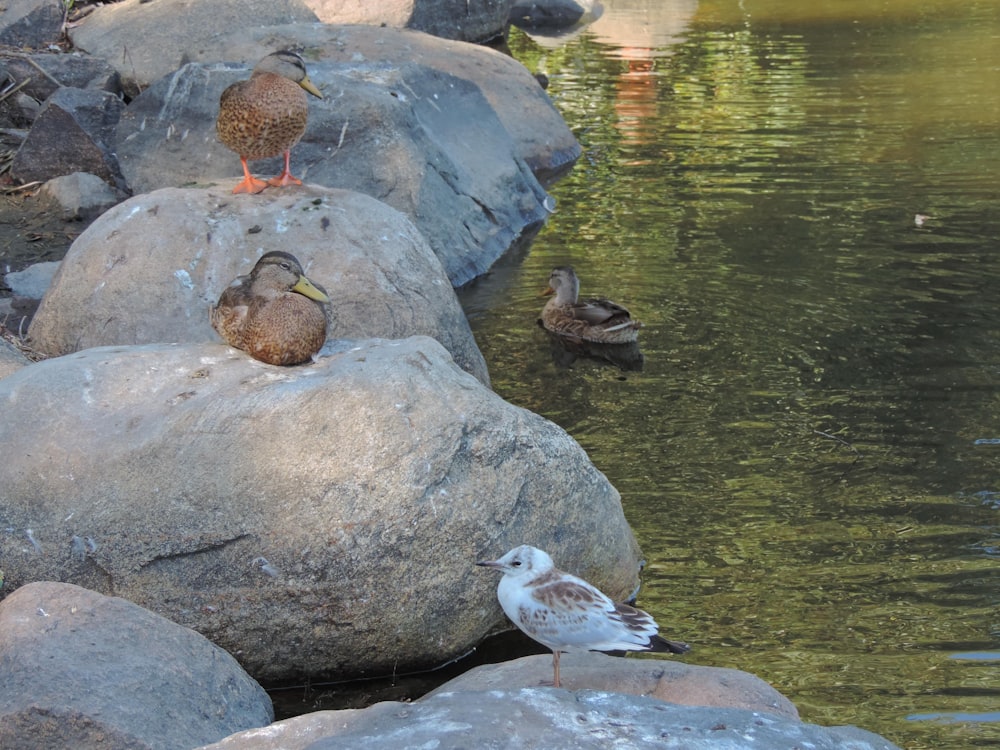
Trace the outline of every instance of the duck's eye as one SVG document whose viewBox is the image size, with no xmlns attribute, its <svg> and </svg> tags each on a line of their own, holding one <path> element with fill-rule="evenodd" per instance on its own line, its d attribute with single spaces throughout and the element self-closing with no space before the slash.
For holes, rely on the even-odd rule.
<svg viewBox="0 0 1000 750">
<path fill-rule="evenodd" d="M 512 567 L 520 567 L 523 563 L 519 560 L 515 560 L 511 562 Z"/>
<path fill-rule="evenodd" d="M 289 271 L 290 269 L 290 264 L 287 262 L 282 262 L 278 265 L 284 270 Z"/>
</svg>

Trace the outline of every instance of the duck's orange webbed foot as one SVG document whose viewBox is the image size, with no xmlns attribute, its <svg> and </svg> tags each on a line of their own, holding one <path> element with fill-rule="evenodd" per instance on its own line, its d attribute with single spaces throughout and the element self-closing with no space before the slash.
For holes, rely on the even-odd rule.
<svg viewBox="0 0 1000 750">
<path fill-rule="evenodd" d="M 245 193 L 252 194 L 256 194 L 261 192 L 268 187 L 269 183 L 254 177 L 251 173 L 248 166 L 247 161 L 244 157 L 240 157 L 244 173 L 244 179 L 232 189 L 233 194 Z"/>
</svg>

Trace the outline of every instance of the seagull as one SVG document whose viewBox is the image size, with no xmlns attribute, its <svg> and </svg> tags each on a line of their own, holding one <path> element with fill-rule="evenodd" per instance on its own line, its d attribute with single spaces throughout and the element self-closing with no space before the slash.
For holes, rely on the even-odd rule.
<svg viewBox="0 0 1000 750">
<path fill-rule="evenodd" d="M 681 654 L 691 650 L 688 644 L 664 639 L 658 635 L 658 625 L 648 613 L 625 604 L 617 603 L 586 581 L 556 568 L 551 557 L 544 551 L 528 545 L 522 545 L 513 549 L 497 560 L 479 561 L 477 565 L 497 569 L 503 573 L 497 592 L 502 609 L 522 632 L 553 651 L 554 687 L 560 687 L 559 653 L 574 651 L 657 651 Z"/>
</svg>

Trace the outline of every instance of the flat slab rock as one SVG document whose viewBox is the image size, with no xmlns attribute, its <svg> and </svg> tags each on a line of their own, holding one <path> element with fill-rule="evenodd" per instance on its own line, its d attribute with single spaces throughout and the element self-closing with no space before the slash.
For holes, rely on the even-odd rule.
<svg viewBox="0 0 1000 750">
<path fill-rule="evenodd" d="M 658 655 L 635 654 L 625 658 L 594 652 L 564 654 L 561 658 L 561 687 L 570 690 L 594 690 L 652 697 L 670 703 L 695 706 L 713 706 L 771 713 L 788 719 L 799 720 L 799 713 L 792 702 L 759 677 L 736 669 L 701 666 Z M 552 658 L 548 655 L 533 655 L 498 663 L 477 667 L 451 680 L 433 692 L 484 691 L 500 690 L 519 686 L 534 687 L 552 682 Z M 696 651 L 686 659 L 697 661 Z M 661 632 L 668 632 L 664 622 Z"/>
</svg>

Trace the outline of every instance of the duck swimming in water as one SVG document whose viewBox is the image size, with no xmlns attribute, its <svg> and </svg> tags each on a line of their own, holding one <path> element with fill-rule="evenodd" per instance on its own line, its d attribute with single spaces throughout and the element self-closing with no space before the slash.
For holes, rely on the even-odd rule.
<svg viewBox="0 0 1000 750">
<path fill-rule="evenodd" d="M 555 295 L 543 308 L 540 320 L 543 327 L 553 333 L 573 339 L 606 344 L 618 344 L 635 342 L 642 324 L 637 320 L 633 319 L 627 309 L 602 297 L 579 300 L 579 281 L 573 268 L 568 265 L 554 268 L 550 275 L 548 286 L 542 293 Z"/>
</svg>

